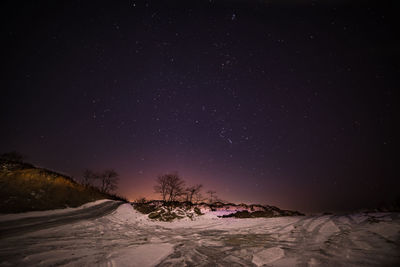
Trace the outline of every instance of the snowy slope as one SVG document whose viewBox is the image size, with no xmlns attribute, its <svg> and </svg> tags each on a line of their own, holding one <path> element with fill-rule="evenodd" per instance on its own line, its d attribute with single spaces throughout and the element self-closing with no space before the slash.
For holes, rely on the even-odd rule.
<svg viewBox="0 0 400 267">
<path fill-rule="evenodd" d="M 78 207 L 74 208 L 68 208 L 51 210 L 41 211 L 34 211 L 21 213 L 9 214 L 0 214 L 0 222 L 3 222 L 13 220 L 38 217 L 53 215 L 58 214 L 66 214 L 75 211 L 81 210 L 90 207 L 98 205 L 105 202 L 112 201 L 114 200 L 105 199 L 101 199 L 103 200 L 99 200 L 87 203 Z"/>
</svg>

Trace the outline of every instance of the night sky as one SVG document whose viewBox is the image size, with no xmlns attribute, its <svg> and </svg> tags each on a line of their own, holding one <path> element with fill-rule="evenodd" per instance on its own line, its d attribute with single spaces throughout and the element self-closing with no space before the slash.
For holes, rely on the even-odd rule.
<svg viewBox="0 0 400 267">
<path fill-rule="evenodd" d="M 267 204 L 308 212 L 349 210 L 375 206 L 391 200 L 400 194 L 400 183 L 395 171 L 394 154 L 395 92 L 398 88 L 400 43 L 394 23 L 398 8 L 385 1 L 346 3 L 342 1 L 93 1 L 74 1 L 27 1 L 2 4 L 2 76 L 0 117 L 1 133 L 0 148 L 2 153 L 15 150 L 27 155 L 29 162 L 79 178 L 86 167 L 96 170 L 115 168 L 121 178 L 117 192 L 133 200 L 141 196 L 157 198 L 152 189 L 156 176 L 171 171 L 178 171 L 188 184 L 203 183 L 206 190 L 213 189 L 224 201 Z"/>
</svg>

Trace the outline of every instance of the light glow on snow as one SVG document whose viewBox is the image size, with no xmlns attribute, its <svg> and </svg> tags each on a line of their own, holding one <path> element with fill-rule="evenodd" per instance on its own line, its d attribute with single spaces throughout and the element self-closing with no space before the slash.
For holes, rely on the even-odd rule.
<svg viewBox="0 0 400 267">
<path fill-rule="evenodd" d="M 395 213 L 377 214 L 356 214 L 345 216 L 308 216 L 241 219 L 216 217 L 223 212 L 208 212 L 192 221 L 188 218 L 171 222 L 150 221 L 149 217 L 134 210 L 130 204 L 123 204 L 110 214 L 97 219 L 85 220 L 70 224 L 6 238 L 0 242 L 0 265 L 23 265 L 27 266 L 67 264 L 73 266 L 146 266 L 184 264 L 190 265 L 207 264 L 218 264 L 222 266 L 242 265 L 271 266 L 294 266 L 298 264 L 312 266 L 349 266 L 379 266 L 383 264 L 390 265 L 400 260 L 397 249 L 393 244 L 399 240 L 400 226 L 400 215 Z"/>
</svg>

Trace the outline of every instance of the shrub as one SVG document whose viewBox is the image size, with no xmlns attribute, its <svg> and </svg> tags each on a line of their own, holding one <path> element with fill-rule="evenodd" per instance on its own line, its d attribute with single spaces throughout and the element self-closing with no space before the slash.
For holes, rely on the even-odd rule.
<svg viewBox="0 0 400 267">
<path fill-rule="evenodd" d="M 133 206 L 136 210 L 144 214 L 149 214 L 155 211 L 157 208 L 154 204 L 150 203 L 137 203 L 133 204 Z"/>
<path fill-rule="evenodd" d="M 196 208 L 195 206 L 194 211 L 197 215 L 203 215 L 203 214 L 199 208 L 197 206 Z"/>
</svg>

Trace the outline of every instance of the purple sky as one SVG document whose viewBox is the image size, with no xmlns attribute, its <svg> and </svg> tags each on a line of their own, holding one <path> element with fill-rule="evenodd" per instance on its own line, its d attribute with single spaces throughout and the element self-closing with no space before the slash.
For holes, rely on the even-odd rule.
<svg viewBox="0 0 400 267">
<path fill-rule="evenodd" d="M 132 200 L 140 196 L 153 197 L 152 188 L 156 175 L 177 170 L 189 184 L 203 183 L 206 190 L 215 189 L 219 197 L 226 201 L 269 204 L 284 208 L 305 211 L 348 210 L 374 206 L 399 196 L 400 183 L 394 173 L 394 98 L 399 72 L 399 40 L 395 35 L 393 7 L 384 1 L 369 2 L 365 1 L 350 5 L 342 1 L 323 4 L 318 1 L 287 1 L 283 5 L 276 1 L 173 1 L 97 1 L 93 4 L 73 0 L 62 4 L 57 1 L 47 1 L 8 4 L 3 8 L 2 34 L 5 70 L 2 89 L 0 153 L 15 150 L 27 155 L 30 162 L 79 177 L 85 168 L 99 170 L 114 167 L 121 177 L 118 192 Z"/>
</svg>

